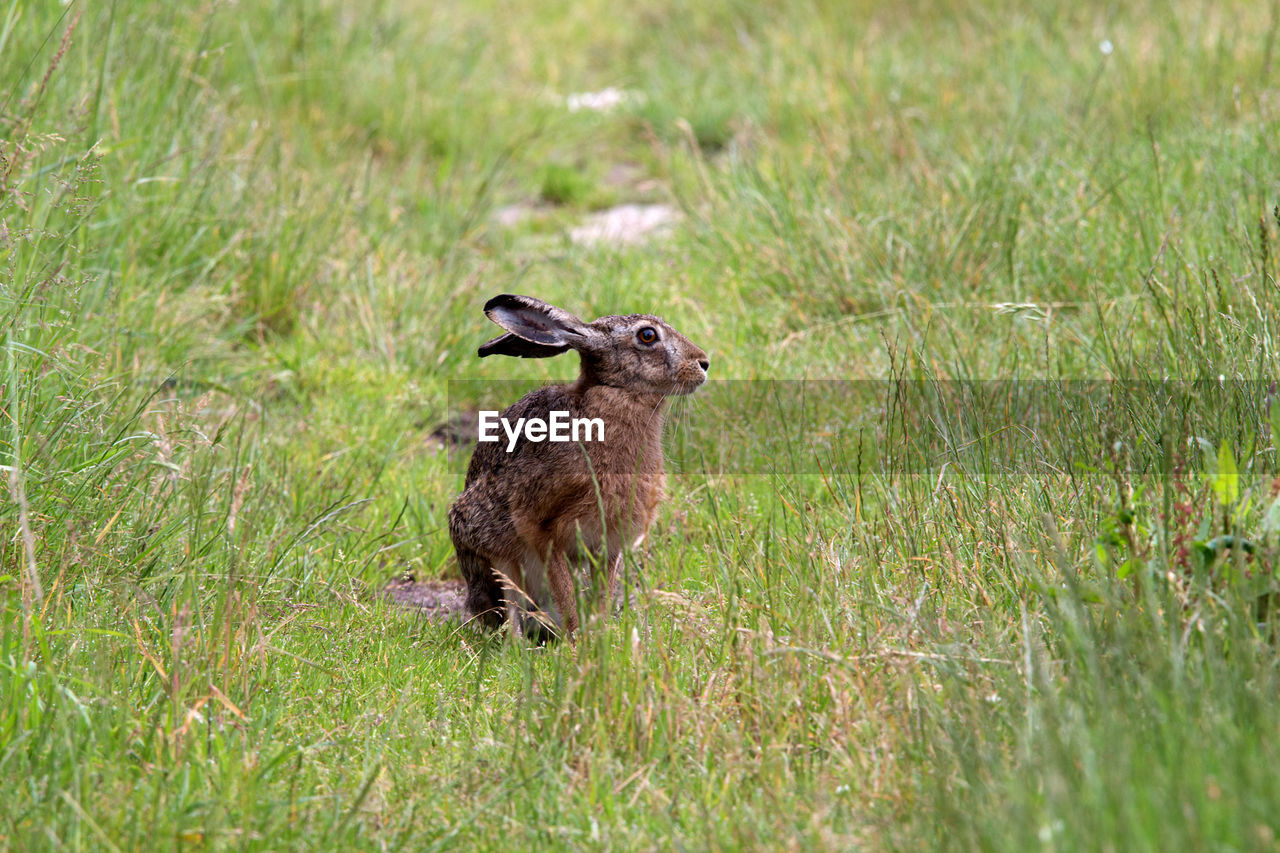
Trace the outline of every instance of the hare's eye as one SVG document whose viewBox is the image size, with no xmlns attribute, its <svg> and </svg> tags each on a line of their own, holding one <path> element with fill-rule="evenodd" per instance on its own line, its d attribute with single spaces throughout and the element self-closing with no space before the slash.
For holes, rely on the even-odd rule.
<svg viewBox="0 0 1280 853">
<path fill-rule="evenodd" d="M 653 327 L 642 327 L 637 333 L 637 337 L 640 342 L 644 344 L 652 344 L 656 342 L 658 338 L 658 333 Z"/>
</svg>

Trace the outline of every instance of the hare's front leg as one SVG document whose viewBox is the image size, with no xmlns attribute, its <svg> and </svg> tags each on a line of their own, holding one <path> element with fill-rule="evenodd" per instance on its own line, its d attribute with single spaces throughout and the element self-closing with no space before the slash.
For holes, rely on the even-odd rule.
<svg viewBox="0 0 1280 853">
<path fill-rule="evenodd" d="M 555 604 L 560 616 L 562 637 L 571 638 L 578 628 L 577 602 L 573 576 L 566 556 L 563 551 L 552 549 L 546 564 L 546 574 Z"/>
<path fill-rule="evenodd" d="M 603 606 L 603 615 L 606 620 L 614 613 L 614 602 L 620 600 L 621 590 L 621 572 L 623 555 L 621 550 L 611 549 L 606 562 L 604 582 L 601 586 L 601 598 Z"/>
</svg>

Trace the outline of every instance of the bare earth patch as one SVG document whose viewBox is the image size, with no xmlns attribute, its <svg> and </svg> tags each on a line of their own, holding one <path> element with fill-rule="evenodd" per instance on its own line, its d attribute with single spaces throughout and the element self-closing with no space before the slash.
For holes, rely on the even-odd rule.
<svg viewBox="0 0 1280 853">
<path fill-rule="evenodd" d="M 417 581 L 409 576 L 391 580 L 381 592 L 387 599 L 407 609 L 416 611 L 429 621 L 443 621 L 463 618 L 465 607 L 465 583 L 461 580 Z"/>
<path fill-rule="evenodd" d="M 662 236 L 669 231 L 680 218 L 680 211 L 672 205 L 656 203 L 626 203 L 592 213 L 569 230 L 568 235 L 573 244 L 591 246 L 607 245 L 616 246 L 634 246 Z M 514 229 L 529 221 L 537 222 L 546 219 L 554 209 L 543 205 L 528 203 L 516 203 L 499 208 L 493 213 L 493 221 L 502 228 Z"/>
<path fill-rule="evenodd" d="M 593 214 L 580 225 L 571 229 L 570 238 L 573 243 L 583 245 L 609 244 L 614 245 L 631 245 L 641 243 L 669 229 L 679 219 L 679 213 L 673 206 L 664 204 L 624 204 Z"/>
</svg>

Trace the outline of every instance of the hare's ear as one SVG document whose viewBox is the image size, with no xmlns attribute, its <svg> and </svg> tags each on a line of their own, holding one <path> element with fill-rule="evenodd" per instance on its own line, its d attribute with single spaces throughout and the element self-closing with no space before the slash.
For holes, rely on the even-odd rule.
<svg viewBox="0 0 1280 853">
<path fill-rule="evenodd" d="M 554 346 L 530 342 L 511 333 L 506 333 L 487 342 L 479 348 L 478 353 L 481 358 L 494 354 L 525 358 L 539 358 L 555 356 L 565 352 L 570 348 L 566 345 Z"/>
<path fill-rule="evenodd" d="M 503 293 L 489 300 L 484 307 L 486 315 L 509 333 L 487 343 L 480 349 L 481 356 L 495 353 L 525 357 L 545 357 L 558 354 L 570 348 L 587 349 L 600 334 L 571 313 L 531 297 Z"/>
</svg>

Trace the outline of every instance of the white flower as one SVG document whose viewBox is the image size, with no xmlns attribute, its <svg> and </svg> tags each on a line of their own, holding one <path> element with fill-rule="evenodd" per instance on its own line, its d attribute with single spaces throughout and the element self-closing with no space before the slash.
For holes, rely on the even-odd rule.
<svg viewBox="0 0 1280 853">
<path fill-rule="evenodd" d="M 1112 54 L 1114 49 L 1113 43 L 1108 39 L 1103 39 L 1099 44 L 1099 49 L 1104 56 L 1108 56 Z"/>
</svg>

